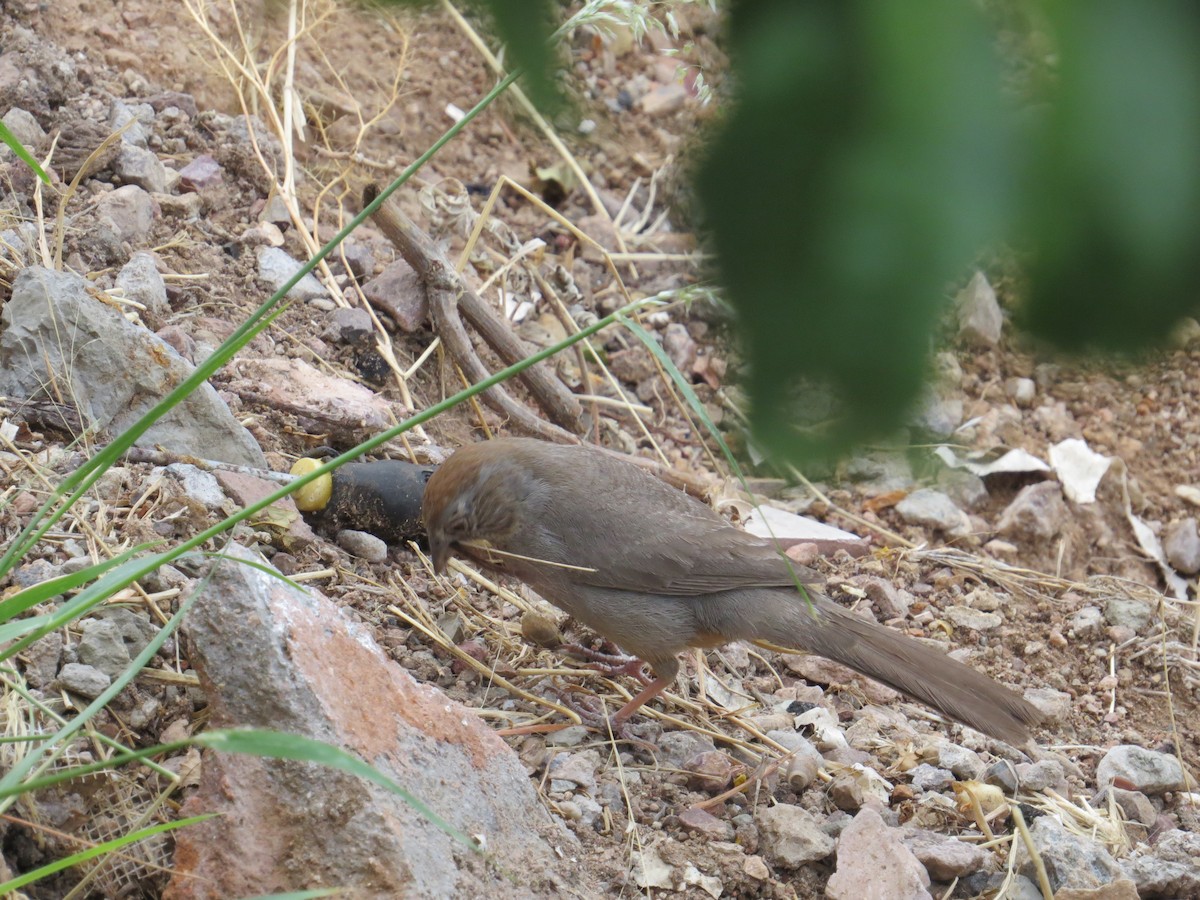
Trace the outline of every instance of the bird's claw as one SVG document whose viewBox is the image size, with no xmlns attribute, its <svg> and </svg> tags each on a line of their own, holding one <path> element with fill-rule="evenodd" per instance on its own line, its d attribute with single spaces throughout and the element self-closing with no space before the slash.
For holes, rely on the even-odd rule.
<svg viewBox="0 0 1200 900">
<path fill-rule="evenodd" d="M 570 655 L 587 661 L 586 667 L 609 677 L 627 675 L 636 678 L 644 685 L 650 685 L 653 679 L 646 673 L 647 664 L 638 658 L 619 654 L 611 654 L 597 651 L 580 644 L 571 643 L 562 645 L 561 649 Z"/>
<path fill-rule="evenodd" d="M 607 738 L 611 734 L 613 739 L 638 745 L 653 751 L 655 746 L 648 742 L 634 731 L 629 720 L 621 721 L 607 713 L 606 705 L 601 698 L 572 687 L 554 687 L 552 689 L 561 702 L 573 711 L 580 719 L 582 724 Z"/>
</svg>

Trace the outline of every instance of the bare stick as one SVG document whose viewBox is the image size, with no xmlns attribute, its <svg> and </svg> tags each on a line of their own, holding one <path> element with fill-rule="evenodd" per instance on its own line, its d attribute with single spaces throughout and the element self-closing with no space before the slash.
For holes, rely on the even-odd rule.
<svg viewBox="0 0 1200 900">
<path fill-rule="evenodd" d="M 447 351 L 469 379 L 479 381 L 491 374 L 477 356 L 459 316 L 460 309 L 489 345 L 509 364 L 519 361 L 532 353 L 499 316 L 477 295 L 464 286 L 451 265 L 428 237 L 391 201 L 384 203 L 374 215 L 375 221 L 421 278 L 428 291 L 431 315 L 439 337 Z M 526 370 L 520 376 L 545 412 L 559 427 L 542 420 L 516 401 L 499 386 L 484 392 L 483 397 L 492 407 L 506 416 L 522 431 L 559 442 L 577 442 L 574 434 L 581 426 L 582 408 L 577 400 L 547 367 L 538 364 Z M 373 184 L 364 191 L 364 203 L 370 203 L 379 193 Z"/>
</svg>

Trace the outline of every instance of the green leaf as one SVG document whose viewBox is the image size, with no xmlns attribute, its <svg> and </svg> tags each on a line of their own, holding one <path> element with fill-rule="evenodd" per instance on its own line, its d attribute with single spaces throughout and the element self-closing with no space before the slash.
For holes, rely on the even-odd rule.
<svg viewBox="0 0 1200 900">
<path fill-rule="evenodd" d="M 552 111 L 562 100 L 556 88 L 555 70 L 558 66 L 556 50 L 550 39 L 556 25 L 555 18 L 557 6 L 552 0 L 479 0 L 479 4 L 489 12 L 494 22 L 497 35 L 506 47 L 506 63 L 510 71 L 520 69 L 524 74 L 523 87 L 535 105 L 544 111 Z"/>
<path fill-rule="evenodd" d="M 1133 0 L 1061 0 L 1046 6 L 1057 42 L 1059 68 L 1049 102 L 1031 124 L 1025 222 L 1016 239 L 1033 251 L 1030 300 L 1023 319 L 1028 326 L 1063 347 L 1131 349 L 1164 337 L 1180 317 L 1200 309 L 1200 164 L 1200 8 L 1187 0 L 1163 0 L 1149 5 Z"/>
<path fill-rule="evenodd" d="M 731 51 L 738 89 L 731 115 L 720 126 L 698 176 L 698 190 L 722 280 L 738 313 L 746 350 L 753 431 L 765 448 L 792 454 L 835 451 L 868 437 L 885 434 L 904 422 L 924 376 L 931 331 L 946 303 L 947 284 L 959 277 L 984 245 L 1003 231 L 1011 186 L 1010 136 L 999 96 L 999 71 L 984 24 L 971 5 L 955 0 L 913 0 L 903 3 L 844 0 L 798 3 L 787 0 L 743 0 L 730 6 Z M 795 428 L 797 391 L 815 382 L 832 389 L 843 405 L 819 446 Z"/>
<path fill-rule="evenodd" d="M 50 181 L 47 174 L 36 160 L 4 124 L 0 121 L 0 141 L 9 146 L 18 157 L 30 167 L 44 183 L 49 185 Z"/>
</svg>

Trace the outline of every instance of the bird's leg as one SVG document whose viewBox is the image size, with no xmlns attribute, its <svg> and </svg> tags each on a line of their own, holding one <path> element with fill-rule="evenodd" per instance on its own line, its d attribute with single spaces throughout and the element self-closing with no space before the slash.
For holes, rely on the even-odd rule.
<svg viewBox="0 0 1200 900">
<path fill-rule="evenodd" d="M 629 719 L 646 703 L 660 694 L 674 682 L 679 669 L 679 663 L 675 656 L 653 662 L 652 667 L 655 676 L 654 680 L 646 679 L 648 685 L 621 708 L 610 720 L 606 720 L 602 700 L 599 710 L 571 702 L 563 698 L 578 713 L 585 724 L 605 734 L 610 726 L 614 736 L 641 744 L 646 743 L 630 732 Z"/>
<path fill-rule="evenodd" d="M 575 657 L 588 660 L 587 667 L 602 674 L 612 677 L 619 675 L 628 675 L 636 678 L 648 687 L 654 682 L 645 673 L 646 663 L 637 658 L 619 654 L 611 654 L 595 651 L 579 643 L 562 644 L 561 649 Z"/>
<path fill-rule="evenodd" d="M 647 680 L 647 686 L 621 708 L 613 718 L 613 728 L 619 728 L 643 705 L 660 694 L 673 683 L 675 677 L 674 672 L 669 679 L 660 677 L 656 678 L 652 681 Z"/>
</svg>

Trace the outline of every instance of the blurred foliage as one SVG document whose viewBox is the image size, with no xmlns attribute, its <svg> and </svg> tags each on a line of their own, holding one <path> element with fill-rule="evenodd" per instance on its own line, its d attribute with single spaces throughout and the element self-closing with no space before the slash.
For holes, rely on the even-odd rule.
<svg viewBox="0 0 1200 900">
<path fill-rule="evenodd" d="M 1200 305 L 1200 4 L 1171 0 L 1147 4 L 1123 0 L 1047 3 L 1048 22 L 1057 47 L 1057 81 L 1027 132 L 1021 190 L 1022 216 L 1013 233 L 1014 240 L 1034 251 L 1029 302 L 1023 320 L 1031 329 L 1068 348 L 1127 349 L 1160 339 L 1177 320 Z"/>
<path fill-rule="evenodd" d="M 732 110 L 719 128 L 699 174 L 698 189 L 717 256 L 720 278 L 738 312 L 750 367 L 748 384 L 756 436 L 767 447 L 794 452 L 806 449 L 791 414 L 798 379 L 811 379 L 833 388 L 843 414 L 820 437 L 822 448 L 856 442 L 900 425 L 923 380 L 931 333 L 943 308 L 946 286 L 985 244 L 1000 237 L 1013 192 L 1006 172 L 1014 151 L 996 89 L 1000 74 L 983 21 L 961 0 L 922 0 L 908 3 L 759 1 L 732 5 L 729 36 L 738 91 Z"/>
<path fill-rule="evenodd" d="M 833 0 L 799 3 L 788 0 L 742 0 L 729 6 L 729 37 L 735 88 L 730 111 L 717 130 L 697 181 L 722 280 L 739 315 L 746 344 L 755 433 L 765 447 L 789 455 L 835 450 L 904 425 L 920 387 L 934 330 L 954 282 L 963 282 L 980 251 L 1006 242 L 1028 260 L 1029 294 L 1020 300 L 1019 321 L 1060 348 L 1130 350 L 1165 336 L 1175 321 L 1199 305 L 1200 161 L 1200 6 L 1176 0 L 1147 4 L 1129 0 L 1034 0 L 969 4 L 952 0 Z M 835 390 L 841 415 L 816 439 L 793 427 L 797 389 L 814 381 Z M 995 30 L 1002 16 L 1026 30 L 1007 46 Z"/>
<path fill-rule="evenodd" d="M 756 436 L 763 448 L 794 456 L 810 451 L 829 453 L 903 426 L 927 373 L 932 337 L 951 296 L 982 252 L 1008 246 L 1018 254 L 1028 276 L 1028 294 L 1017 299 L 1017 317 L 1030 331 L 1066 349 L 1132 350 L 1164 337 L 1180 316 L 1196 310 L 1200 277 L 1200 60 L 1200 6 L 1192 0 L 788 0 L 730 0 L 726 5 L 730 90 L 696 175 L 696 186 L 720 280 L 737 312 L 750 366 L 747 376 Z M 555 56 L 546 48 L 560 4 L 545 0 L 474 0 L 508 44 L 508 65 L 526 69 L 526 87 L 542 105 L 557 97 Z M 836 415 L 817 436 L 800 428 L 796 414 L 813 385 L 837 398 Z M 658 4 L 587 0 L 583 10 L 644 9 Z"/>
</svg>

